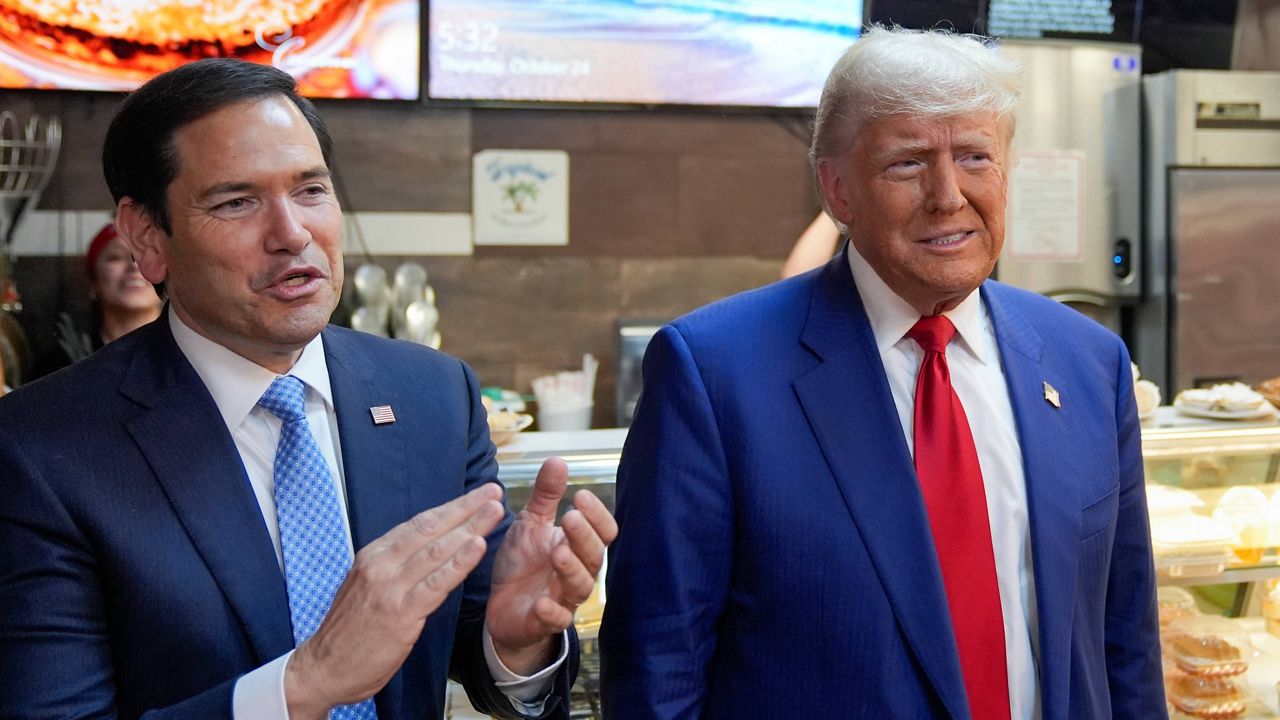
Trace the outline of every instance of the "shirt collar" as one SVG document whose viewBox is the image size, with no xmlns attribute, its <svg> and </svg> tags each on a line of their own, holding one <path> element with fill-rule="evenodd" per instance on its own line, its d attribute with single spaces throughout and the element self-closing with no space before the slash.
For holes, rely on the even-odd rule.
<svg viewBox="0 0 1280 720">
<path fill-rule="evenodd" d="M 907 333 L 921 317 L 920 313 L 890 288 L 850 242 L 848 246 L 847 258 L 856 286 L 875 337 L 877 348 L 881 355 L 904 339 Z M 989 325 L 986 308 L 981 300 L 980 292 L 973 291 L 954 308 L 943 313 L 955 325 L 960 343 L 978 362 L 985 364 L 989 361 L 985 330 Z"/>
<path fill-rule="evenodd" d="M 168 319 L 174 339 L 208 389 L 228 428 L 233 431 L 246 419 L 261 397 L 278 375 L 198 333 L 184 323 L 170 305 Z M 298 360 L 288 374 L 295 376 L 322 399 L 328 411 L 333 412 L 332 394 L 324 351 L 322 337 L 318 335 L 305 346 Z"/>
</svg>

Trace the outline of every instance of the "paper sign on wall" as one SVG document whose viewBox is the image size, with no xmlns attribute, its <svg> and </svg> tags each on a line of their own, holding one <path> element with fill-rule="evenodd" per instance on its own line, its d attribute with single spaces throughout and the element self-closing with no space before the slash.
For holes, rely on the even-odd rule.
<svg viewBox="0 0 1280 720">
<path fill-rule="evenodd" d="M 1018 153 L 1018 161 L 1011 175 L 1009 191 L 1007 253 L 1010 258 L 1064 261 L 1084 260 L 1083 230 L 1083 153 L 1073 150 L 1061 151 L 1024 151 Z"/>
<path fill-rule="evenodd" d="M 540 245 L 563 246 L 568 244 L 568 216 L 569 160 L 567 152 L 554 150 L 483 150 L 473 156 L 473 216 L 475 245 Z"/>
</svg>

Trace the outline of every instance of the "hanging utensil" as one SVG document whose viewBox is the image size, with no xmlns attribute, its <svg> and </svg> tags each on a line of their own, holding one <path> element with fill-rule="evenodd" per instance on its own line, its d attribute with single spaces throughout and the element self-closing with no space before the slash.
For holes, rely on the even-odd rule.
<svg viewBox="0 0 1280 720">
<path fill-rule="evenodd" d="M 10 111 L 0 111 L 0 355 L 4 364 L 6 380 L 11 387 L 18 387 L 34 369 L 30 346 L 20 326 L 11 314 L 21 309 L 20 299 L 9 273 L 13 241 L 19 221 L 27 210 L 35 208 L 56 167 L 62 135 L 60 121 L 55 117 L 42 122 L 38 115 L 32 115 L 24 125 Z"/>
</svg>

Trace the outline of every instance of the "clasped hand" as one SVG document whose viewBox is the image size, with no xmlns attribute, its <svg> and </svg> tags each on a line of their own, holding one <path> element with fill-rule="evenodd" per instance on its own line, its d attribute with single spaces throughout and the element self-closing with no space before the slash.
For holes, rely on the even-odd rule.
<svg viewBox="0 0 1280 720">
<path fill-rule="evenodd" d="M 326 617 L 314 636 L 298 647 L 285 669 L 285 694 L 291 718 L 325 718 L 331 707 L 360 701 L 378 692 L 400 667 L 420 635 L 427 619 L 485 557 L 486 537 L 505 516 L 498 484 L 486 483 L 463 496 L 411 518 L 360 550 Z M 555 525 L 555 512 L 567 489 L 568 475 L 564 460 L 552 458 L 543 463 L 527 505 L 517 516 L 495 558 L 485 621 L 501 661 L 516 674 L 532 674 L 551 661 L 556 637 L 572 623 L 574 609 L 589 596 L 603 561 L 604 548 L 617 536 L 617 523 L 599 499 L 586 490 L 577 492 L 559 527 Z"/>
</svg>

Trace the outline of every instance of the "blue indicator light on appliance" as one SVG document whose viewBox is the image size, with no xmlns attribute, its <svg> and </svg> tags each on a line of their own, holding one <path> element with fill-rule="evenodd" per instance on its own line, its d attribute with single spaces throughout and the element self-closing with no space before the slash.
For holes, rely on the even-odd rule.
<svg viewBox="0 0 1280 720">
<path fill-rule="evenodd" d="M 1113 69 L 1120 72 L 1135 72 L 1138 68 L 1139 62 L 1137 56 L 1127 55 L 1118 55 L 1113 57 L 1112 62 Z"/>
</svg>

